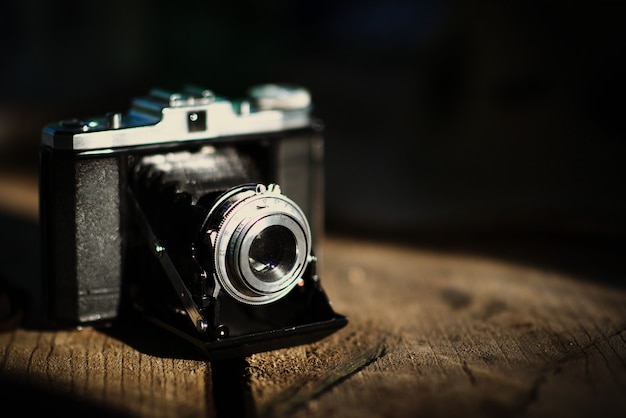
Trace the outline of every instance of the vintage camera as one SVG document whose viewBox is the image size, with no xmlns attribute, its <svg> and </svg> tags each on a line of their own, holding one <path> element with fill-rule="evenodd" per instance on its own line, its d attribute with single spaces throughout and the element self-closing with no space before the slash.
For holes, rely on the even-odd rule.
<svg viewBox="0 0 626 418">
<path fill-rule="evenodd" d="M 44 296 L 51 323 L 73 326 L 109 324 L 136 313 L 192 343 L 212 358 L 239 356 L 318 340 L 344 326 L 348 319 L 334 312 L 316 274 L 316 250 L 323 233 L 323 139 L 321 122 L 311 116 L 310 92 L 299 86 L 269 84 L 251 87 L 246 98 L 234 100 L 215 95 L 212 91 L 192 86 L 177 92 L 154 89 L 148 96 L 135 99 L 127 113 L 112 113 L 86 120 L 71 119 L 47 125 L 43 129 L 40 159 L 40 190 Z"/>
</svg>

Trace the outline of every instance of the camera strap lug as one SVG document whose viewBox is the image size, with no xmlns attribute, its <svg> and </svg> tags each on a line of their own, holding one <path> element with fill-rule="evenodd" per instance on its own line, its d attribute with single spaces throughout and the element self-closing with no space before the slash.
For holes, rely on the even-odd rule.
<svg viewBox="0 0 626 418">
<path fill-rule="evenodd" d="M 186 311 L 189 318 L 198 332 L 203 333 L 207 331 L 209 327 L 208 321 L 204 317 L 195 303 L 190 292 L 184 283 L 174 263 L 168 253 L 166 248 L 163 246 L 151 227 L 139 204 L 130 189 L 128 195 L 132 202 L 138 218 L 142 232 L 147 240 L 150 244 L 152 252 L 159 262 L 176 292 Z"/>
</svg>

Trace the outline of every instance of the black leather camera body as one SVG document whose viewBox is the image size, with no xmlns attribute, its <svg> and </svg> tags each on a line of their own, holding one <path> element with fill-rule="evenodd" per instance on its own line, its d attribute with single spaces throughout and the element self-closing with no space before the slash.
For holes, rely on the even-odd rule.
<svg viewBox="0 0 626 418">
<path fill-rule="evenodd" d="M 347 319 L 333 311 L 316 271 L 316 250 L 323 233 L 323 123 L 311 116 L 310 92 L 299 86 L 268 84 L 252 87 L 247 98 L 230 100 L 205 89 L 190 86 L 178 92 L 155 89 L 148 96 L 136 98 L 127 112 L 107 114 L 86 120 L 72 119 L 50 124 L 43 129 L 40 159 L 40 221 L 42 234 L 43 284 L 46 314 L 51 322 L 66 326 L 96 326 L 113 323 L 127 315 L 138 314 L 194 344 L 212 358 L 233 357 L 319 340 L 347 324 Z"/>
</svg>

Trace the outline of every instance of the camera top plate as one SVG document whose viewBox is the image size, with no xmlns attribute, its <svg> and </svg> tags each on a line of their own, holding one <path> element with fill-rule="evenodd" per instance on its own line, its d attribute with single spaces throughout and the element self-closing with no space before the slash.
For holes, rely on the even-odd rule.
<svg viewBox="0 0 626 418">
<path fill-rule="evenodd" d="M 233 100 L 217 96 L 210 90 L 189 86 L 178 92 L 159 89 L 153 89 L 148 96 L 135 98 L 128 113 L 110 113 L 85 120 L 79 119 L 64 120 L 44 126 L 42 136 L 42 144 L 53 149 L 97 154 L 111 152 L 115 149 L 176 142 L 186 142 L 242 135 L 277 132 L 311 126 L 311 100 L 308 90 L 299 86 L 283 84 L 265 84 L 251 87 L 246 98 Z"/>
</svg>

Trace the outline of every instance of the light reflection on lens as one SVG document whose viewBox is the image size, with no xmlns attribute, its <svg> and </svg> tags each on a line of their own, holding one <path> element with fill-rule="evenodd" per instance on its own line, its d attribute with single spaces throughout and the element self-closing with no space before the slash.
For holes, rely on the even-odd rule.
<svg viewBox="0 0 626 418">
<path fill-rule="evenodd" d="M 249 253 L 249 261 L 251 269 L 257 278 L 265 282 L 269 282 L 280 280 L 283 276 L 291 271 L 297 258 L 297 247 L 295 238 L 293 234 L 289 229 L 279 225 L 273 225 L 263 230 L 255 237 L 250 246 Z"/>
</svg>

